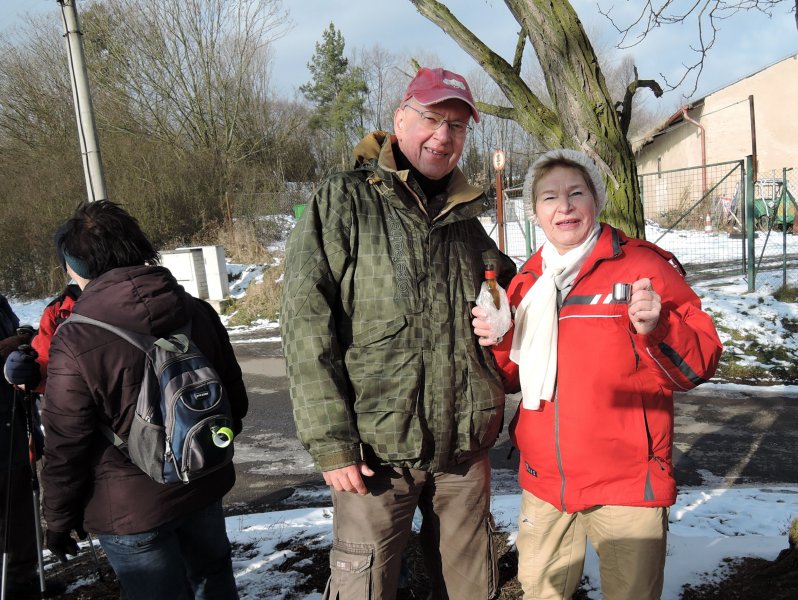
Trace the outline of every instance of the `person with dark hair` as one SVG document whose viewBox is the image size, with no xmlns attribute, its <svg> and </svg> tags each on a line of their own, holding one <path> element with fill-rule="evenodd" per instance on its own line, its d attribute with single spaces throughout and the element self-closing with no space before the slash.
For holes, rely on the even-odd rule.
<svg viewBox="0 0 798 600">
<path fill-rule="evenodd" d="M 238 598 L 221 501 L 236 481 L 233 464 L 189 483 L 161 484 L 151 479 L 100 433 L 98 425 L 105 424 L 125 439 L 129 433 L 145 367 L 145 353 L 113 333 L 87 323 L 59 327 L 50 347 L 47 392 L 41 408 L 46 440 L 42 473 L 46 545 L 59 559 L 77 553 L 77 544 L 69 533 L 95 532 L 129 600 L 189 598 L 212 600 Z M 212 306 L 187 294 L 165 267 L 157 266 L 158 253 L 139 227 L 139 223 L 118 204 L 104 200 L 80 205 L 63 227 L 62 248 L 67 272 L 82 290 L 72 312 L 142 334 L 162 337 L 191 322 L 191 338 L 215 366 L 228 393 L 238 434 L 249 404 L 242 375 L 224 326 Z"/>
<path fill-rule="evenodd" d="M 402 554 L 411 534 L 413 515 L 418 506 L 423 516 L 421 535 L 432 598 L 487 600 L 497 590 L 497 569 L 491 534 L 489 451 L 502 429 L 505 400 L 501 379 L 489 351 L 480 347 L 471 330 L 470 315 L 489 264 L 503 285 L 515 274 L 515 263 L 498 250 L 477 217 L 490 206 L 482 189 L 470 185 L 457 167 L 473 120 L 480 118 L 465 78 L 444 69 L 419 69 L 394 114 L 394 134 L 374 131 L 355 147 L 355 169 L 328 177 L 315 192 L 288 241 L 280 324 L 298 434 L 331 489 L 334 511 L 331 574 L 324 600 L 395 599 Z"/>
<path fill-rule="evenodd" d="M 76 281 L 80 279 L 91 280 L 116 268 L 145 265 L 156 265 L 160 259 L 158 253 L 139 226 L 137 221 L 118 204 L 105 200 L 85 203 L 78 207 L 73 216 L 59 228 L 61 242 L 57 246 L 63 253 L 66 270 Z"/>
<path fill-rule="evenodd" d="M 547 242 L 522 266 L 506 292 L 515 317 L 510 331 L 494 331 L 481 307 L 474 308 L 474 331 L 483 346 L 491 347 L 509 392 L 522 391 L 522 403 L 511 427 L 511 437 L 521 453 L 519 475 L 522 493 L 518 524 L 518 577 L 526 600 L 570 600 L 581 580 L 588 539 L 598 555 L 602 594 L 608 600 L 659 600 L 663 586 L 669 506 L 676 501 L 676 488 L 672 458 L 674 418 L 673 392 L 689 390 L 713 377 L 723 348 L 710 316 L 701 307 L 700 299 L 685 281 L 685 272 L 672 254 L 651 243 L 626 236 L 623 232 L 597 219 L 608 198 L 599 168 L 589 156 L 567 148 L 545 152 L 531 167 L 524 195 L 528 217 L 539 223 Z"/>
</svg>

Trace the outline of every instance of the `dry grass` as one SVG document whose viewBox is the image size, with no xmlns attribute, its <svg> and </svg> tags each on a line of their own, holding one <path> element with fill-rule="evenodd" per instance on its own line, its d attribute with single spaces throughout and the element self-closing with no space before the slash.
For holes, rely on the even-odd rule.
<svg viewBox="0 0 798 600">
<path fill-rule="evenodd" d="M 235 221 L 232 227 L 220 228 L 217 233 L 218 240 L 216 243 L 224 246 L 226 254 L 233 262 L 245 264 L 271 264 L 273 257 L 265 248 L 260 240 L 255 225 L 248 221 Z"/>
<path fill-rule="evenodd" d="M 270 320 L 277 320 L 279 314 L 281 287 L 276 281 L 282 273 L 282 266 L 264 269 L 262 282 L 250 284 L 244 297 L 234 302 L 231 308 L 232 314 L 229 324 L 235 326 L 248 325 L 255 321 L 263 319 Z"/>
</svg>

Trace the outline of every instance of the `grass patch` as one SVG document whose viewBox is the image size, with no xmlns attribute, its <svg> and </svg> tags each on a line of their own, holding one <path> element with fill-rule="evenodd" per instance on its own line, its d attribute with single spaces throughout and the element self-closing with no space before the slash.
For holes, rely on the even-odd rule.
<svg viewBox="0 0 798 600">
<path fill-rule="evenodd" d="M 786 285 L 787 286 L 782 286 L 774 292 L 773 297 L 777 300 L 784 302 L 796 302 L 798 299 L 798 287 L 793 287 Z"/>
<path fill-rule="evenodd" d="M 798 333 L 798 320 L 792 319 L 785 317 L 781 319 L 781 324 L 784 329 L 788 332 L 793 334 Z"/>
<path fill-rule="evenodd" d="M 782 346 L 766 346 L 755 341 L 745 340 L 744 344 L 734 344 L 726 343 L 726 350 L 723 355 L 714 378 L 725 382 L 759 385 L 770 385 L 780 382 L 798 380 L 798 367 L 789 349 Z M 758 364 L 752 364 L 739 361 L 739 355 L 732 352 L 730 347 L 736 347 L 747 357 L 754 359 Z"/>
<path fill-rule="evenodd" d="M 261 233 L 253 222 L 247 221 L 234 221 L 233 228 L 219 228 L 217 235 L 218 239 L 217 243 L 223 245 L 227 256 L 235 263 L 250 264 L 269 264 L 273 263 L 271 254 L 265 248 Z"/>
<path fill-rule="evenodd" d="M 767 383 L 770 378 L 769 371 L 761 366 L 745 364 L 737 362 L 726 362 L 721 360 L 715 375 L 716 379 L 732 383 L 750 384 Z"/>
</svg>

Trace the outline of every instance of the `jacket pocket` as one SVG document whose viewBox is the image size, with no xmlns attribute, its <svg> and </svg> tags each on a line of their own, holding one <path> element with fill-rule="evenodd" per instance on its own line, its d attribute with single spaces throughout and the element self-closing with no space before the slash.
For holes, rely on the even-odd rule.
<svg viewBox="0 0 798 600">
<path fill-rule="evenodd" d="M 330 553 L 330 562 L 331 574 L 321 600 L 333 600 L 353 598 L 368 600 L 372 600 L 372 577 L 371 570 L 374 558 L 374 550 L 372 546 L 367 544 L 354 544 L 337 541 L 333 543 Z"/>
<path fill-rule="evenodd" d="M 354 334 L 352 346 L 346 352 L 345 361 L 353 396 L 353 410 L 356 416 L 358 434 L 363 443 L 371 446 L 378 458 L 382 460 L 405 460 L 417 458 L 421 454 L 422 440 L 421 424 L 417 415 L 419 394 L 422 383 L 422 363 L 419 350 L 412 347 L 412 342 L 407 335 L 408 321 L 405 314 L 386 321 L 379 321 L 370 325 L 366 324 Z"/>
<path fill-rule="evenodd" d="M 381 461 L 415 460 L 421 455 L 423 437 L 420 419 L 413 409 L 413 399 L 401 397 L 392 398 L 387 390 L 384 395 L 362 398 L 357 401 L 355 407 L 357 426 L 361 441 L 371 447 Z"/>
<path fill-rule="evenodd" d="M 493 446 L 500 433 L 503 426 L 505 395 L 499 378 L 483 368 L 476 371 L 465 372 L 463 402 L 460 408 L 457 421 L 458 433 L 457 456 L 464 457 L 488 449 Z"/>
<path fill-rule="evenodd" d="M 371 345 L 396 335 L 407 326 L 407 320 L 406 316 L 402 315 L 387 321 L 379 321 L 357 331 L 353 331 L 352 347 L 363 347 Z"/>
</svg>

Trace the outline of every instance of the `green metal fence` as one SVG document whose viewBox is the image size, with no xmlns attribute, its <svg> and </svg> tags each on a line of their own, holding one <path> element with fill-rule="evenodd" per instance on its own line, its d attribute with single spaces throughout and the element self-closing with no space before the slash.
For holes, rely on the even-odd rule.
<svg viewBox="0 0 798 600">
<path fill-rule="evenodd" d="M 798 261 L 798 244 L 793 234 L 795 208 L 795 185 L 786 178 L 789 170 L 783 169 L 781 177 L 761 177 L 753 181 L 752 156 L 744 160 L 638 175 L 647 225 L 646 230 L 647 239 L 675 253 L 692 276 L 703 278 L 719 277 L 731 274 L 744 274 L 752 291 L 754 287 L 758 270 L 772 270 L 783 267 L 785 283 L 788 265 L 793 269 Z M 773 230 L 779 230 L 779 244 L 776 240 Z"/>
</svg>

